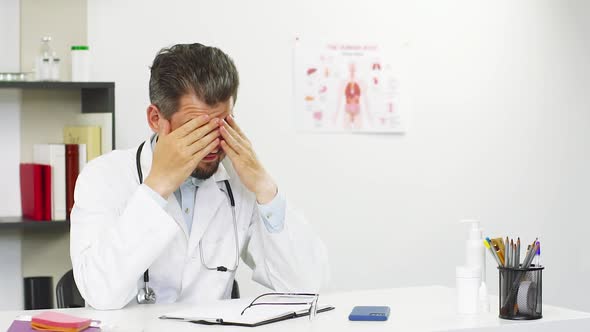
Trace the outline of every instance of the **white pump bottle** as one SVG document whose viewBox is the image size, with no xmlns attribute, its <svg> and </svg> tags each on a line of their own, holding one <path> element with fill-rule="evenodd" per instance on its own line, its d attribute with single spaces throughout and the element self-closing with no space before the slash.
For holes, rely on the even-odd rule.
<svg viewBox="0 0 590 332">
<path fill-rule="evenodd" d="M 468 235 L 465 246 L 466 258 L 466 266 L 474 267 L 479 266 L 482 270 L 482 281 L 486 282 L 485 281 L 485 248 L 483 242 L 482 231 L 479 225 L 479 221 L 475 220 L 462 220 L 461 223 L 466 223 L 470 224 Z"/>
<path fill-rule="evenodd" d="M 489 312 L 489 304 L 487 291 L 486 276 L 485 245 L 484 247 L 483 240 L 482 229 L 480 228 L 479 221 L 475 220 L 462 220 L 461 223 L 470 224 L 468 235 L 465 246 L 466 258 L 466 266 L 473 267 L 479 267 L 481 270 L 481 285 L 479 289 L 479 303 L 480 301 L 479 310 L 481 312 Z"/>
</svg>

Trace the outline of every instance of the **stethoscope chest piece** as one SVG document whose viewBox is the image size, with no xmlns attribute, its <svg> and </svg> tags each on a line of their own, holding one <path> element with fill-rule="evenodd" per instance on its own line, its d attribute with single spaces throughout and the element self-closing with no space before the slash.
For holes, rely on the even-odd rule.
<svg viewBox="0 0 590 332">
<path fill-rule="evenodd" d="M 152 288 L 146 285 L 144 288 L 140 288 L 137 295 L 137 300 L 138 304 L 155 304 L 156 302 L 156 295 Z"/>
<path fill-rule="evenodd" d="M 143 276 L 144 286 L 138 290 L 137 297 L 137 303 L 140 304 L 155 304 L 156 302 L 156 294 L 154 290 L 149 286 L 149 273 L 150 272 L 146 271 Z"/>
</svg>

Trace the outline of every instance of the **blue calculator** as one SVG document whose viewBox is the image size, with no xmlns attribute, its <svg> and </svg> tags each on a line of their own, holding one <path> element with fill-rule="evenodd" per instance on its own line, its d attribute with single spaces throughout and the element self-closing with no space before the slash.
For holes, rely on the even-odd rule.
<svg viewBox="0 0 590 332">
<path fill-rule="evenodd" d="M 390 308 L 387 306 L 355 306 L 352 311 L 349 315 L 349 321 L 385 321 L 388 319 L 390 312 Z"/>
</svg>

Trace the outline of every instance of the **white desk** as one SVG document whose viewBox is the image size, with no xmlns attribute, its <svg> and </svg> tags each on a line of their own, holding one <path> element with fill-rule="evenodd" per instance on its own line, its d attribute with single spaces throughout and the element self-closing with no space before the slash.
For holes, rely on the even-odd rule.
<svg viewBox="0 0 590 332">
<path fill-rule="evenodd" d="M 531 331 L 539 332 L 554 331 L 590 331 L 590 314 L 547 305 L 543 306 L 543 319 L 532 321 L 508 321 L 497 318 L 497 297 L 491 296 L 491 313 L 471 316 L 462 316 L 455 314 L 455 298 L 453 289 L 440 286 L 390 289 L 337 293 L 320 296 L 320 303 L 329 303 L 335 306 L 335 310 L 318 315 L 316 320 L 311 323 L 305 318 L 285 321 L 255 328 L 255 331 L 277 331 L 278 327 L 282 332 L 295 331 L 361 331 L 365 332 L 382 331 Z M 186 308 L 186 305 L 173 304 L 171 305 L 143 305 L 121 310 L 107 311 L 97 311 L 89 309 L 64 309 L 70 314 L 102 320 L 105 325 L 103 332 L 116 331 L 195 331 L 199 330 L 220 331 L 246 331 L 251 329 L 240 327 L 194 325 L 190 323 L 159 320 L 157 316 Z M 389 322 L 348 322 L 348 315 L 354 305 L 388 305 L 392 308 Z M 0 331 L 5 331 L 16 316 L 24 314 L 33 314 L 35 311 L 0 311 Z"/>
</svg>

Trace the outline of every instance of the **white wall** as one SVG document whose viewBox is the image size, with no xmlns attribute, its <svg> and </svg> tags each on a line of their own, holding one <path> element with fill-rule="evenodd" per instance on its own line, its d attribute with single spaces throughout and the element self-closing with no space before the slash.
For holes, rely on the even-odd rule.
<svg viewBox="0 0 590 332">
<path fill-rule="evenodd" d="M 19 140 L 20 136 L 20 92 L 12 90 L 0 91 L 0 147 L 3 162 L 0 163 L 0 208 L 0 216 L 17 216 L 21 214 L 19 175 L 19 162 L 6 162 L 20 160 Z M 0 310 L 7 309 L 22 308 L 23 304 L 22 292 L 23 288 L 21 258 L 21 235 L 19 231 L 0 231 L 0 293 L 2 297 L 0 304 Z M 19 36 L 19 8 L 19 0 L 3 0 L 0 4 L 0 72 L 19 72 Z"/>
<path fill-rule="evenodd" d="M 90 0 L 88 4 L 88 40 L 94 54 L 93 64 L 96 80 L 116 80 L 117 135 L 118 149 L 136 146 L 148 133 L 144 115 L 148 100 L 148 67 L 159 48 L 176 43 L 199 42 L 220 47 L 233 57 L 240 71 L 242 83 L 237 108 L 238 119 L 251 138 L 265 164 L 296 204 L 303 208 L 329 248 L 333 277 L 329 290 L 387 287 L 427 284 L 454 284 L 454 266 L 462 262 L 464 230 L 456 222 L 463 217 L 479 217 L 490 235 L 509 235 L 531 240 L 538 235 L 542 236 L 545 271 L 544 302 L 590 310 L 589 291 L 590 261 L 577 253 L 584 252 L 590 217 L 587 204 L 590 193 L 590 100 L 587 95 L 590 84 L 590 4 L 585 1 L 425 1 L 313 1 L 188 1 Z M 297 133 L 292 123 L 292 43 L 295 35 L 338 41 L 363 40 L 391 43 L 410 42 L 410 91 L 412 98 L 411 125 L 406 136 L 355 135 L 318 135 Z M 488 277 L 491 290 L 496 291 L 497 275 L 490 267 Z M 257 291 L 244 280 L 244 271 L 240 281 L 246 293 Z"/>
</svg>

